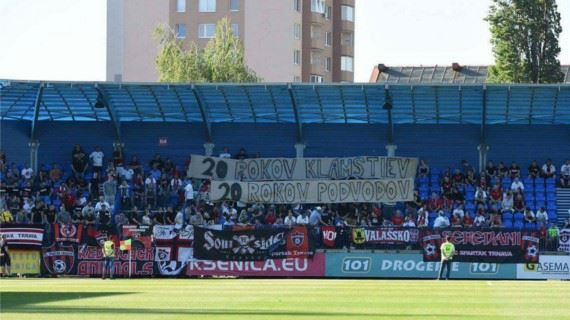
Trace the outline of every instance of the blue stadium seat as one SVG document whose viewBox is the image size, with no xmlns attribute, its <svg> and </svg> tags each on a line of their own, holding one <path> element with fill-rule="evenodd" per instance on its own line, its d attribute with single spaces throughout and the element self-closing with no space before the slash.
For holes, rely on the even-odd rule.
<svg viewBox="0 0 570 320">
<path fill-rule="evenodd" d="M 504 213 L 503 212 L 502 218 L 502 220 L 503 222 L 508 221 L 512 221 L 513 219 L 513 214 L 508 212 Z"/>
<path fill-rule="evenodd" d="M 532 230 L 538 229 L 537 228 L 537 227 L 536 223 L 526 223 L 525 225 L 525 229 Z"/>
<path fill-rule="evenodd" d="M 434 219 L 436 218 L 438 214 L 434 211 L 432 212 L 430 212 L 428 216 L 428 219 Z"/>
<path fill-rule="evenodd" d="M 556 200 L 556 195 L 557 194 L 550 192 L 546 194 L 546 200 L 549 202 L 555 202 Z"/>
<path fill-rule="evenodd" d="M 474 193 L 468 192 L 465 195 L 465 199 L 468 201 L 474 201 Z"/>
<path fill-rule="evenodd" d="M 557 210 L 557 206 L 555 202 L 549 202 L 546 206 L 547 210 Z"/>
<path fill-rule="evenodd" d="M 525 188 L 529 187 L 533 187 L 534 189 L 534 180 L 532 179 L 533 178 L 527 177 L 523 179 L 523 183 L 525 186 Z"/>
<path fill-rule="evenodd" d="M 549 193 L 554 193 L 556 192 L 556 188 L 555 185 L 547 185 L 546 188 L 546 192 Z"/>
<path fill-rule="evenodd" d="M 468 201 L 465 206 L 465 209 L 469 211 L 473 211 L 475 210 L 475 206 L 474 203 L 468 200 Z"/>
<path fill-rule="evenodd" d="M 535 206 L 535 210 L 536 210 L 542 207 L 547 207 L 546 204 L 546 202 L 544 201 L 538 201 L 537 199 Z"/>
<path fill-rule="evenodd" d="M 555 210 L 549 210 L 547 211 L 548 215 L 549 221 L 554 222 L 556 222 L 557 218 L 557 214 Z"/>
<path fill-rule="evenodd" d="M 516 222 L 517 221 L 522 221 L 524 218 L 524 216 L 522 212 L 515 212 L 514 217 Z"/>
<path fill-rule="evenodd" d="M 503 223 L 502 223 L 504 228 L 511 229 L 513 228 L 513 222 L 510 220 L 505 220 L 507 221 L 503 221 Z"/>
<path fill-rule="evenodd" d="M 513 227 L 515 229 L 522 229 L 524 227 L 524 223 L 523 222 L 519 220 L 515 220 Z"/>
</svg>

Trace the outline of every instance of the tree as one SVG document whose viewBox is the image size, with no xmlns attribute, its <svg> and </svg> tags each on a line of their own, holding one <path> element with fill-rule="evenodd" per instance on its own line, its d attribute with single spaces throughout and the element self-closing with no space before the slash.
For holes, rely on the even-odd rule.
<svg viewBox="0 0 570 320">
<path fill-rule="evenodd" d="M 558 38 L 562 30 L 556 0 L 493 0 L 489 14 L 485 20 L 490 23 L 491 41 L 495 58 L 495 65 L 489 68 L 488 82 L 509 83 L 555 83 L 563 81 L 563 76 L 558 58 L 560 51 L 558 43 Z"/>
<path fill-rule="evenodd" d="M 240 39 L 233 34 L 230 22 L 226 17 L 217 23 L 214 38 L 209 41 L 204 49 L 199 48 L 195 43 L 191 42 L 186 50 L 183 39 L 177 38 L 173 30 L 162 26 L 156 28 L 154 34 L 159 44 L 159 51 L 156 59 L 156 63 L 160 82 L 256 82 L 260 80 L 252 70 L 248 68 L 245 62 L 244 49 Z"/>
</svg>

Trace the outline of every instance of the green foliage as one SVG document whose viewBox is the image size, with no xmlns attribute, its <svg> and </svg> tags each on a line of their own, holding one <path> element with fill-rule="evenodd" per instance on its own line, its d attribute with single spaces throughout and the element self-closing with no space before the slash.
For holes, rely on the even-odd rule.
<svg viewBox="0 0 570 320">
<path fill-rule="evenodd" d="M 557 39 L 562 31 L 556 0 L 493 0 L 489 14 L 485 20 L 490 23 L 491 41 L 495 58 L 495 65 L 489 68 L 488 81 L 499 83 L 554 83 L 561 82 L 563 78 L 558 57 L 560 50 Z"/>
<path fill-rule="evenodd" d="M 191 42 L 186 50 L 183 39 L 177 39 L 174 31 L 163 26 L 158 26 L 155 30 L 154 35 L 159 44 L 159 50 L 156 61 L 160 82 L 256 82 L 260 80 L 252 70 L 248 68 L 245 62 L 243 46 L 239 38 L 234 35 L 229 20 L 225 18 L 218 22 L 214 37 L 209 41 L 204 49 L 199 48 L 195 43 Z"/>
</svg>

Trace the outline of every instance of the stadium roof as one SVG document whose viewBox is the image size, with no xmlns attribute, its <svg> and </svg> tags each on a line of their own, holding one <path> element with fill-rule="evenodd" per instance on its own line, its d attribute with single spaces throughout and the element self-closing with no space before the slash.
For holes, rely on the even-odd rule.
<svg viewBox="0 0 570 320">
<path fill-rule="evenodd" d="M 209 129 L 212 123 L 236 122 L 255 123 L 296 123 L 300 132 L 302 124 L 315 123 L 340 123 L 399 124 L 570 124 L 570 85 L 411 85 L 349 84 L 161 84 L 62 82 L 6 81 L 0 81 L 0 120 L 45 121 L 112 121 L 118 130 L 121 122 L 138 121 L 161 122 L 202 122 Z M 383 106 L 389 100 L 393 106 L 390 118 Z"/>
<path fill-rule="evenodd" d="M 482 84 L 486 82 L 488 66 L 484 65 L 466 66 L 461 66 L 457 63 L 454 70 L 454 65 L 444 66 L 387 66 L 382 63 L 374 67 L 370 78 L 370 82 L 377 83 L 404 84 Z M 563 83 L 570 83 L 570 65 L 563 65 L 561 68 L 564 75 Z"/>
</svg>

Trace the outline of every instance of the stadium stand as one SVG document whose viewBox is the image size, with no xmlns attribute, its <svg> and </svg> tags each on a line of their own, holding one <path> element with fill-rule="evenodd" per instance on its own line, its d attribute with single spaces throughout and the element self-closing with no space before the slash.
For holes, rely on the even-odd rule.
<svg viewBox="0 0 570 320">
<path fill-rule="evenodd" d="M 192 182 L 185 177 L 189 154 L 219 154 L 226 146 L 234 156 L 242 147 L 252 156 L 266 157 L 384 155 L 391 144 L 398 155 L 427 159 L 431 168 L 417 176 L 418 199 L 414 203 L 343 205 L 314 204 L 322 206 L 326 223 L 354 225 L 401 225 L 405 219 L 417 222 L 422 201 L 429 203 L 427 226 L 432 227 L 439 216 L 449 224 L 531 229 L 544 228 L 551 222 L 566 218 L 558 211 L 557 194 L 565 194 L 564 190 L 556 189 L 556 178 L 541 175 L 528 179 L 527 166 L 534 160 L 544 161 L 550 156 L 558 171 L 570 153 L 570 86 L 507 86 L 311 85 L 208 85 L 51 83 L 2 81 L 2 149 L 4 153 L 2 176 L 3 206 L 12 209 L 11 216 L 18 221 L 101 223 L 101 204 L 106 202 L 114 211 L 104 218 L 104 224 L 133 222 L 146 224 L 169 223 L 181 218 L 190 223 L 280 223 L 290 208 L 298 214 L 316 207 L 214 205 L 199 199 L 209 185 L 203 181 L 193 181 L 196 202 L 177 218 L 177 209 L 187 208 L 184 187 Z M 71 150 L 77 142 L 87 157 L 99 145 L 105 155 L 104 171 L 97 177 L 90 165 L 82 178 L 73 176 Z M 135 155 L 140 159 L 144 175 L 127 179 L 119 162 L 112 162 L 112 154 L 120 149 L 124 165 Z M 519 171 L 509 168 L 480 176 L 488 158 L 509 165 L 514 158 L 523 166 Z M 525 191 L 513 187 L 515 176 L 519 176 Z M 512 203 L 504 199 L 511 188 L 513 193 Z M 367 213 L 363 216 L 353 214 L 356 207 Z M 536 211 L 547 213 L 537 220 Z M 153 161 L 156 154 L 163 156 L 161 161 Z M 491 188 L 496 185 L 501 189 L 492 193 Z M 58 178 L 56 163 L 62 172 Z M 30 170 L 35 178 L 26 178 Z M 116 178 L 106 183 L 108 175 Z"/>
</svg>

